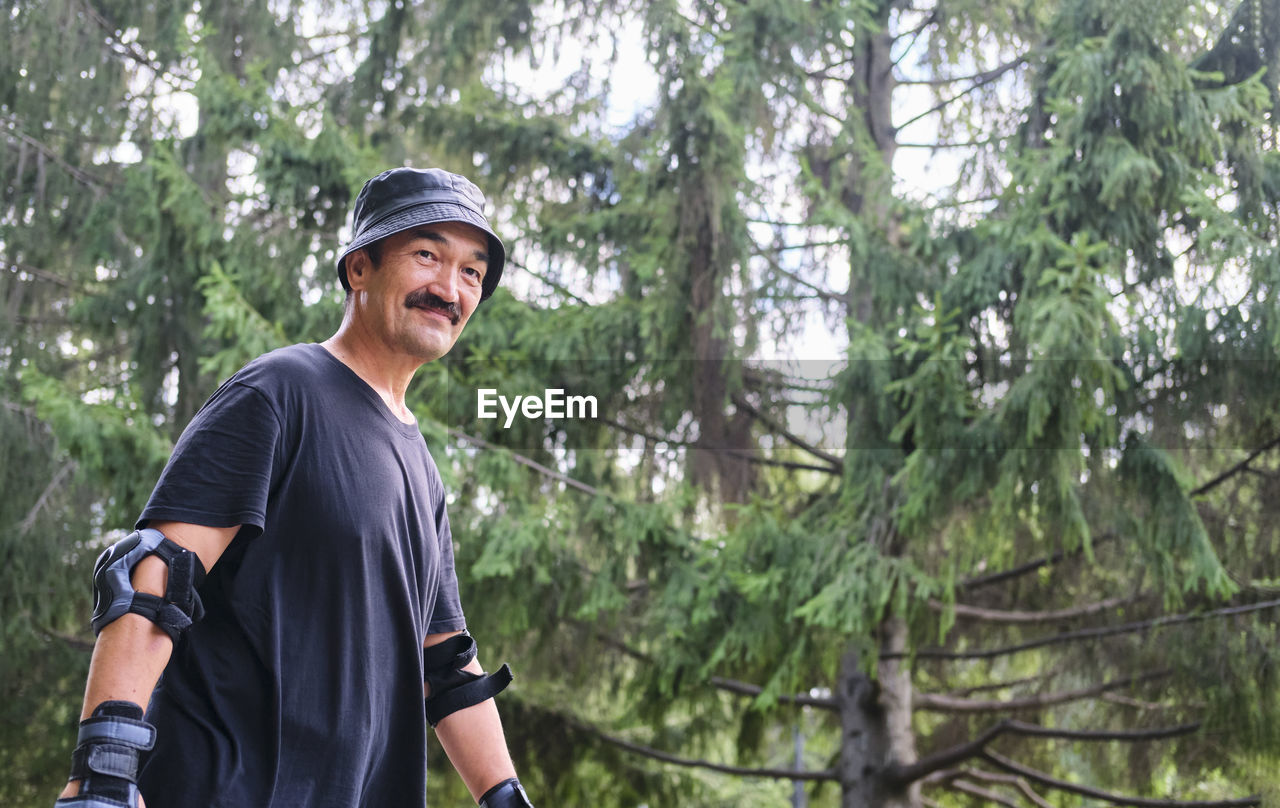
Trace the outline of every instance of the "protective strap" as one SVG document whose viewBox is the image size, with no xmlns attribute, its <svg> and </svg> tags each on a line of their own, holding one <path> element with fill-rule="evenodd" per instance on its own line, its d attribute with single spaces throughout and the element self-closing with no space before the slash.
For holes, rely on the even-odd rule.
<svg viewBox="0 0 1280 808">
<path fill-rule="evenodd" d="M 429 723 L 433 728 L 445 717 L 457 711 L 480 703 L 495 696 L 508 686 L 514 678 L 508 665 L 504 663 L 496 672 L 482 676 L 464 671 L 458 672 L 471 680 L 437 693 L 433 689 L 433 695 L 426 700 L 426 715 Z"/>
<path fill-rule="evenodd" d="M 55 800 L 55 808 L 132 808 L 138 804 L 135 799 L 132 806 L 128 803 L 122 802 L 116 800 L 94 795 L 81 795 L 74 797 Z"/>
<path fill-rule="evenodd" d="M 460 669 L 473 660 L 477 653 L 477 647 L 473 637 L 465 632 L 453 636 L 435 645 L 423 649 L 424 671 L 428 678 L 439 671 Z"/>
<path fill-rule="evenodd" d="M 532 802 L 517 778 L 509 778 L 489 789 L 479 800 L 479 808 L 533 808 Z"/>
</svg>

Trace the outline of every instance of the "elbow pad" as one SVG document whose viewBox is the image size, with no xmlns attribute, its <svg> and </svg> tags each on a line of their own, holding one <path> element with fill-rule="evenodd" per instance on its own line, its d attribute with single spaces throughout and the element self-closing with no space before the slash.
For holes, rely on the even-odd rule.
<svg viewBox="0 0 1280 808">
<path fill-rule="evenodd" d="M 167 538 L 158 530 L 145 528 L 132 533 L 103 552 L 96 562 L 93 580 L 95 601 L 92 622 L 93 631 L 97 634 L 107 625 L 127 613 L 139 614 L 157 625 L 176 642 L 180 635 L 205 614 L 197 590 L 205 575 L 205 570 L 197 555 Z M 148 555 L 159 556 L 168 567 L 166 590 L 162 597 L 135 591 L 131 579 L 132 570 Z"/>
<path fill-rule="evenodd" d="M 426 717 L 433 728 L 445 717 L 461 709 L 472 706 L 493 697 L 503 690 L 514 679 L 509 667 L 505 663 L 494 674 L 480 675 L 462 669 L 476 657 L 476 644 L 470 634 L 462 633 L 437 644 L 423 649 L 424 681 L 430 686 L 430 695 L 426 700 Z"/>
</svg>

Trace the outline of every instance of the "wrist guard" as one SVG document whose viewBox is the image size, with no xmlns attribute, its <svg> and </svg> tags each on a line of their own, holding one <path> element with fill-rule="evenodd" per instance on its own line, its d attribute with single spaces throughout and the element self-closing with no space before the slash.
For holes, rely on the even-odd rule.
<svg viewBox="0 0 1280 808">
<path fill-rule="evenodd" d="M 427 721 L 434 728 L 440 720 L 458 710 L 478 704 L 498 694 L 513 680 L 509 665 L 503 664 L 499 671 L 483 676 L 462 669 L 476 657 L 476 644 L 470 634 L 462 633 L 423 650 L 424 680 L 430 687 L 430 695 L 425 701 Z"/>
<path fill-rule="evenodd" d="M 140 754 L 153 748 L 156 734 L 153 726 L 143 720 L 143 711 L 138 705 L 127 701 L 107 701 L 95 708 L 90 718 L 80 722 L 77 745 L 73 753 L 70 780 L 80 780 L 80 794 L 74 797 L 56 800 L 54 808 L 137 808 L 140 794 L 136 785 Z"/>
<path fill-rule="evenodd" d="M 489 789 L 479 800 L 479 808 L 534 808 L 531 801 L 517 778 L 509 778 Z"/>
</svg>

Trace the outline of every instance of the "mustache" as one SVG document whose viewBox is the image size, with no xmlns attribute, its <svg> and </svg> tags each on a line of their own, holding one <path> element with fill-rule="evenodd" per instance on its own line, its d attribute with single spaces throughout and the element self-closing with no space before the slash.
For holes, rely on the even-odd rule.
<svg viewBox="0 0 1280 808">
<path fill-rule="evenodd" d="M 405 299 L 405 307 L 410 308 L 423 308 L 438 311 L 447 315 L 453 324 L 457 324 L 461 317 L 461 307 L 456 303 L 446 301 L 425 289 L 412 292 Z"/>
</svg>

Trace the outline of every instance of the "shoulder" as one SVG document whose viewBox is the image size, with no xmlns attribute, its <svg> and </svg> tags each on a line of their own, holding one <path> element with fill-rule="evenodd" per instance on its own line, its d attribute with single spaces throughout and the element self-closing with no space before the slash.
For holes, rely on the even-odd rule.
<svg viewBox="0 0 1280 808">
<path fill-rule="evenodd" d="M 227 381 L 250 387 L 266 394 L 286 391 L 297 386 L 313 384 L 332 370 L 327 351 L 317 343 L 293 345 L 277 349 L 262 355 L 251 361 Z"/>
</svg>

